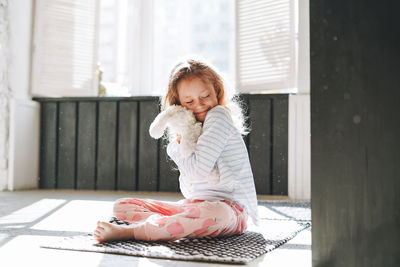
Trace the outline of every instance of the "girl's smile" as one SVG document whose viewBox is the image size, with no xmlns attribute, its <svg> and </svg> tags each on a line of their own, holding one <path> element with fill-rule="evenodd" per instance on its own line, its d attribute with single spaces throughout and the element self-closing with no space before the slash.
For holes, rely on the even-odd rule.
<svg viewBox="0 0 400 267">
<path fill-rule="evenodd" d="M 212 86 L 203 82 L 200 78 L 196 77 L 191 77 L 186 79 L 182 80 L 177 84 L 177 88 L 179 100 L 182 106 L 186 107 L 188 110 L 192 110 L 197 120 L 201 122 L 204 122 L 207 112 L 214 107 L 218 105 L 218 101 L 215 90 Z"/>
</svg>

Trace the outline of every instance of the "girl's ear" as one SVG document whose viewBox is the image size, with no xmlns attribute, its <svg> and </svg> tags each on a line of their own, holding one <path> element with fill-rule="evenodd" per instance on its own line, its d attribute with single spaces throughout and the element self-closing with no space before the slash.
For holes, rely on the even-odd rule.
<svg viewBox="0 0 400 267">
<path fill-rule="evenodd" d="M 222 90 L 220 89 L 216 89 L 217 98 L 218 102 L 219 105 L 223 105 L 225 104 L 224 101 L 225 103 L 224 98 L 224 94 Z"/>
<path fill-rule="evenodd" d="M 177 95 L 174 102 L 176 102 L 173 104 L 177 105 L 181 105 L 180 100 L 179 102 L 179 98 Z"/>
</svg>

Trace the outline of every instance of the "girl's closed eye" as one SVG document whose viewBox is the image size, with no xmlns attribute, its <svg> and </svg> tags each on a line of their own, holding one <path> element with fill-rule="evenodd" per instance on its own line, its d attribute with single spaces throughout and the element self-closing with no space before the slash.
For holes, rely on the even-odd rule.
<svg viewBox="0 0 400 267">
<path fill-rule="evenodd" d="M 191 101 L 186 101 L 186 104 L 192 104 L 193 103 L 192 99 Z"/>
<path fill-rule="evenodd" d="M 207 96 L 203 96 L 203 98 L 207 98 L 211 95 L 209 93 Z"/>
</svg>

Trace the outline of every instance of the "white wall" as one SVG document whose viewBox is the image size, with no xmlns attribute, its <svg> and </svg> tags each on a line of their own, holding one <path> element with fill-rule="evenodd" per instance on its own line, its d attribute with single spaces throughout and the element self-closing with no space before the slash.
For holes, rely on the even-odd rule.
<svg viewBox="0 0 400 267">
<path fill-rule="evenodd" d="M 10 112 L 9 133 L 8 187 L 9 190 L 16 190 L 38 188 L 39 142 L 40 139 L 39 134 L 39 113 L 40 109 L 39 104 L 31 100 L 30 87 L 32 29 L 33 1 L 29 0 L 20 0 L 18 1 L 8 1 L 9 31 L 10 31 L 9 38 L 10 64 L 8 72 L 9 86 L 11 90 L 11 97 L 9 101 Z"/>
<path fill-rule="evenodd" d="M 8 32 L 8 10 L 7 1 L 1 1 L 0 4 L 0 190 L 7 188 L 8 174 L 8 161 L 9 123 L 9 102 L 10 94 L 8 86 L 8 41 L 9 37 Z"/>
<path fill-rule="evenodd" d="M 300 0 L 298 3 L 299 14 L 298 35 L 298 75 L 297 79 L 298 93 L 294 95 L 289 95 L 289 137 L 288 144 L 289 148 L 288 171 L 288 194 L 291 199 L 302 200 L 311 200 L 311 134 L 310 125 L 311 121 L 310 104 L 310 59 L 309 26 L 309 0 Z"/>
<path fill-rule="evenodd" d="M 289 147 L 288 170 L 288 194 L 291 199 L 302 200 L 311 200 L 311 154 L 310 117 L 310 95 L 308 94 L 289 95 L 289 138 L 288 143 Z"/>
</svg>

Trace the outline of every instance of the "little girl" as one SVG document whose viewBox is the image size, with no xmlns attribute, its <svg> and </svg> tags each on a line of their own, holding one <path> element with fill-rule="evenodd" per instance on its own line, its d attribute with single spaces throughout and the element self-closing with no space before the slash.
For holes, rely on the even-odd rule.
<svg viewBox="0 0 400 267">
<path fill-rule="evenodd" d="M 202 133 L 198 139 L 194 153 L 186 158 L 179 154 L 180 135 L 168 144 L 167 153 L 174 161 L 178 167 L 180 172 L 179 182 L 181 191 L 185 199 L 174 203 L 170 203 L 146 199 L 125 198 L 117 200 L 114 206 L 114 213 L 117 218 L 131 223 L 124 226 L 100 221 L 94 233 L 94 237 L 99 241 L 135 239 L 140 240 L 159 240 L 172 241 L 182 238 L 226 236 L 241 234 L 247 227 L 248 214 L 255 224 L 258 225 L 257 201 L 253 177 L 246 147 L 241 136 L 244 132 L 243 121 L 239 105 L 227 96 L 221 76 L 208 64 L 202 61 L 191 59 L 177 65 L 171 72 L 168 89 L 163 101 L 163 110 L 172 105 L 181 105 L 192 111 L 198 121 L 203 123 Z M 208 182 L 207 178 L 216 165 L 220 178 L 217 184 Z"/>
</svg>

